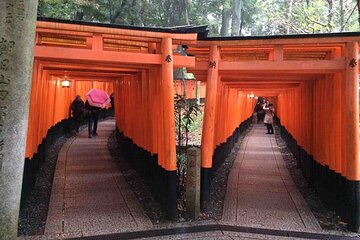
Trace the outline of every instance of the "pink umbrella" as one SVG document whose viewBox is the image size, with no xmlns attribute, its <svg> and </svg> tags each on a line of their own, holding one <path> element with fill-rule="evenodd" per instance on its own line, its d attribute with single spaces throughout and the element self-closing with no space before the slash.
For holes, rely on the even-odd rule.
<svg viewBox="0 0 360 240">
<path fill-rule="evenodd" d="M 105 91 L 96 89 L 92 89 L 86 94 L 86 98 L 90 105 L 93 106 L 103 108 L 105 108 L 106 104 L 110 103 L 110 99 L 108 95 Z"/>
</svg>

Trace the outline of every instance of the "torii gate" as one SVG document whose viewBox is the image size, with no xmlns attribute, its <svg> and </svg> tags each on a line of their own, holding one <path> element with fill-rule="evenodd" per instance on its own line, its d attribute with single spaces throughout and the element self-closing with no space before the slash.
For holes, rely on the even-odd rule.
<svg viewBox="0 0 360 240">
<path fill-rule="evenodd" d="M 213 163 L 222 160 L 213 155 L 213 150 L 224 150 L 223 145 L 228 145 L 231 135 L 240 122 L 233 119 L 234 96 L 240 92 L 274 98 L 277 109 L 277 113 L 282 125 L 282 135 L 287 141 L 306 177 L 320 193 L 327 205 L 336 210 L 349 224 L 350 230 L 358 232 L 360 224 L 360 183 L 359 130 L 358 49 L 359 33 L 345 33 L 343 34 L 325 34 L 258 37 L 206 38 L 189 45 L 188 52 L 196 57 L 196 67 L 190 69 L 198 79 L 206 80 L 207 86 L 202 146 L 202 189 L 203 203 L 209 199 L 209 185 Z"/>
<path fill-rule="evenodd" d="M 173 79 L 173 69 L 183 67 L 195 67 L 195 58 L 178 54 L 173 54 L 173 50 L 185 41 L 195 41 L 197 37 L 197 32 L 205 30 L 207 26 L 162 29 L 134 27 L 118 27 L 107 24 L 86 23 L 44 19 L 38 19 L 36 33 L 36 44 L 34 52 L 35 59 L 33 77 L 33 85 L 30 103 L 29 126 L 26 157 L 30 160 L 50 127 L 60 120 L 68 117 L 68 107 L 76 94 L 83 94 L 93 87 L 107 90 L 109 94 L 114 91 L 115 103 L 115 117 L 121 141 L 129 145 L 126 149 L 132 153 L 142 151 L 143 155 L 136 155 L 135 161 L 139 164 L 152 169 L 149 175 L 154 177 L 150 180 L 162 191 L 158 194 L 163 197 L 164 207 L 170 219 L 177 216 L 176 205 L 176 152 L 174 110 L 173 99 L 174 94 Z M 69 89 L 61 89 L 60 82 L 66 77 L 72 81 Z M 54 107 L 55 111 L 45 111 Z"/>
</svg>

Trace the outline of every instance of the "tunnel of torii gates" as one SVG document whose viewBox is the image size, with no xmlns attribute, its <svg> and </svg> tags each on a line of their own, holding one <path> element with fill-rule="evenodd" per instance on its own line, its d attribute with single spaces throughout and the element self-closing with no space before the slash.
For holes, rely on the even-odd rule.
<svg viewBox="0 0 360 240">
<path fill-rule="evenodd" d="M 174 84 L 173 69 L 184 67 L 203 83 L 202 95 L 206 94 L 201 147 L 201 208 L 206 209 L 210 194 L 210 185 L 214 169 L 218 167 L 230 151 L 239 134 L 249 125 L 256 100 L 252 98 L 252 94 L 270 99 L 275 105 L 281 133 L 297 160 L 307 180 L 319 193 L 327 205 L 338 212 L 352 231 L 359 231 L 360 219 L 360 193 L 358 75 L 358 44 L 360 33 L 276 36 L 268 37 L 244 37 L 208 38 L 206 26 L 165 28 L 136 27 L 46 19 L 37 19 L 35 50 L 24 177 L 24 185 L 28 179 L 25 175 L 36 168 L 33 160 L 39 150 L 39 146 L 55 124 L 69 117 L 69 105 L 77 93 L 83 97 L 87 91 L 94 87 L 114 94 L 117 135 L 123 154 L 143 175 L 150 185 L 169 218 L 177 218 L 176 169 L 176 145 L 174 111 L 174 89 L 180 89 L 179 82 Z M 187 46 L 187 56 L 182 56 L 176 50 L 180 44 Z M 61 82 L 66 76 L 71 82 L 69 88 L 61 88 Z"/>
</svg>

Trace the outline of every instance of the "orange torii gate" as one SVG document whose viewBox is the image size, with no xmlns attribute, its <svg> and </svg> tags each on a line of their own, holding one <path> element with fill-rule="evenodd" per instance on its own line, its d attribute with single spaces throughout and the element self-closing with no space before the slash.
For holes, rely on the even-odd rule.
<svg viewBox="0 0 360 240">
<path fill-rule="evenodd" d="M 165 29 L 118 26 L 114 26 L 107 24 L 88 23 L 43 19 L 39 19 L 37 23 L 34 67 L 30 107 L 25 170 L 24 186 L 31 185 L 34 172 L 40 164 L 33 160 L 38 159 L 43 160 L 43 150 L 49 143 L 47 135 L 55 124 L 69 117 L 69 107 L 71 102 L 78 93 L 84 98 L 84 94 L 93 87 L 105 90 L 109 93 L 114 93 L 115 101 L 115 114 L 119 141 L 123 144 L 124 154 L 132 158 L 138 170 L 143 170 L 156 188 L 164 207 L 170 218 L 177 216 L 176 209 L 176 159 L 175 128 L 173 98 L 174 93 L 173 80 L 173 69 L 183 67 L 194 67 L 196 58 L 173 53 L 174 49 L 184 41 L 195 41 L 197 37 L 197 32 L 205 30 L 207 26 L 174 28 Z M 61 82 L 65 77 L 71 81 L 70 88 L 61 88 Z M 55 136 L 60 135 L 63 131 L 56 131 Z"/>
<path fill-rule="evenodd" d="M 231 135 L 237 132 L 235 127 L 252 113 L 242 106 L 243 118 L 234 118 L 234 98 L 239 93 L 261 96 L 275 100 L 277 115 L 281 122 L 281 134 L 294 154 L 307 179 L 319 192 L 325 203 L 339 213 L 349 224 L 350 229 L 358 232 L 360 224 L 360 183 L 359 134 L 358 49 L 359 33 L 346 33 L 344 34 L 329 34 L 256 37 L 207 38 L 189 45 L 188 53 L 196 57 L 196 67 L 188 70 L 207 83 L 206 99 L 202 145 L 202 198 L 204 205 L 209 198 L 209 185 L 214 164 L 222 160 L 224 154 L 212 154 L 218 151 L 228 153 L 228 145 L 233 146 Z"/>
<path fill-rule="evenodd" d="M 199 80 L 206 83 L 206 97 L 201 151 L 202 155 L 201 194 L 202 205 L 205 209 L 209 196 L 212 171 L 218 167 L 230 151 L 239 133 L 249 125 L 255 102 L 252 94 L 269 98 L 275 103 L 283 137 L 296 156 L 305 176 L 320 192 L 325 201 L 340 213 L 353 231 L 359 231 L 360 221 L 360 195 L 358 80 L 358 42 L 360 37 L 358 33 L 296 36 L 211 38 L 206 37 L 206 26 L 171 28 L 146 28 L 45 19 L 39 19 L 37 24 L 33 84 L 31 95 L 27 152 L 29 166 L 49 128 L 61 120 L 68 118 L 68 109 L 70 102 L 76 94 L 82 95 L 93 86 L 115 94 L 115 114 L 118 131 L 117 137 L 122 147 L 123 155 L 130 160 L 152 185 L 169 218 L 176 218 L 176 155 L 173 96 L 174 92 L 173 73 L 174 68 L 186 67 Z M 178 45 L 186 45 L 189 56 L 182 56 L 175 51 Z M 62 89 L 60 84 L 65 75 L 72 81 L 69 89 Z"/>
</svg>

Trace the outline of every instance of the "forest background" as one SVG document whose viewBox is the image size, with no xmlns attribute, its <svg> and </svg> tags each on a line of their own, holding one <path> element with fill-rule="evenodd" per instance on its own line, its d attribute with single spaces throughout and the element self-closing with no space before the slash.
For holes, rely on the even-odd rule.
<svg viewBox="0 0 360 240">
<path fill-rule="evenodd" d="M 297 34 L 336 32 L 359 31 L 360 21 L 360 0 L 39 0 L 38 15 L 44 17 L 96 22 L 111 23 L 139 26 L 166 27 L 188 25 L 209 25 L 209 36 L 242 36 Z"/>
</svg>

